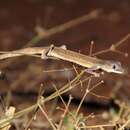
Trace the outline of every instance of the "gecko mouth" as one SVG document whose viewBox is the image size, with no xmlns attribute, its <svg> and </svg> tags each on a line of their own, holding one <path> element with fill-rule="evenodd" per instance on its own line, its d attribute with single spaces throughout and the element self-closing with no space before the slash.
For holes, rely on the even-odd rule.
<svg viewBox="0 0 130 130">
<path fill-rule="evenodd" d="M 126 74 L 128 72 L 126 70 L 122 68 L 122 69 L 112 71 L 115 73 L 122 74 Z"/>
</svg>

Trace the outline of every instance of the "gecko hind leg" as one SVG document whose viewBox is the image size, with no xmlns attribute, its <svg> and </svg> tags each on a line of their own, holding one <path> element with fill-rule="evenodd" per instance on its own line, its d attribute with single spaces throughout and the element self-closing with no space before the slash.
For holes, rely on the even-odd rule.
<svg viewBox="0 0 130 130">
<path fill-rule="evenodd" d="M 52 59 L 56 59 L 53 57 L 49 56 L 49 54 L 52 50 L 54 47 L 54 45 L 52 43 L 49 48 L 48 46 L 48 48 L 45 52 L 41 54 L 41 58 L 43 59 L 47 59 L 51 58 Z"/>
<path fill-rule="evenodd" d="M 51 53 L 55 46 L 53 45 L 55 44 L 51 44 L 50 47 L 45 51 L 47 52 L 42 53 L 41 58 L 44 59 L 50 59 L 48 58 L 58 60 L 58 58 L 51 56 Z M 59 47 L 62 49 L 67 50 L 67 49 L 66 45 L 63 45 Z"/>
</svg>

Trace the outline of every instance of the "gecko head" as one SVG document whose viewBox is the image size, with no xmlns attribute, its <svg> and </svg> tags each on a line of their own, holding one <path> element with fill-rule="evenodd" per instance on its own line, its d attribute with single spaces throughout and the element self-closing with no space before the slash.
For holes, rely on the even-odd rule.
<svg viewBox="0 0 130 130">
<path fill-rule="evenodd" d="M 113 72 L 112 73 L 124 74 L 125 73 L 125 69 L 122 67 L 121 63 L 117 61 L 118 62 L 114 61 L 106 61 L 105 65 L 101 66 L 103 67 L 101 68 L 107 72 L 111 72 L 109 73 Z"/>
</svg>

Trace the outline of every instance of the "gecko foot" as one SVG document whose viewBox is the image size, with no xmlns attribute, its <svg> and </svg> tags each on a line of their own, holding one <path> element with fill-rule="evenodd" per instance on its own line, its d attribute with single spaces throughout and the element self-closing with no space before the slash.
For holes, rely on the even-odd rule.
<svg viewBox="0 0 130 130">
<path fill-rule="evenodd" d="M 85 69 L 85 73 L 86 72 L 90 74 L 94 75 L 94 77 L 99 77 L 104 74 L 104 72 L 98 73 L 94 72 L 93 69 L 89 68 L 91 69 Z M 94 68 L 94 70 L 95 70 L 95 69 Z"/>
</svg>

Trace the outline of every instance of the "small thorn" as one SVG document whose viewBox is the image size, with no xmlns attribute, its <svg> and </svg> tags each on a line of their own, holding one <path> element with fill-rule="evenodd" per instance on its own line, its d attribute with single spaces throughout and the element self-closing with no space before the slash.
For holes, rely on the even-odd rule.
<svg viewBox="0 0 130 130">
<path fill-rule="evenodd" d="M 101 83 L 104 83 L 104 80 L 101 80 Z"/>
<path fill-rule="evenodd" d="M 94 43 L 94 41 L 91 41 L 91 45 L 95 44 Z"/>
<path fill-rule="evenodd" d="M 123 54 L 126 56 L 124 57 L 128 57 L 128 53 Z"/>
<path fill-rule="evenodd" d="M 94 41 L 91 41 L 90 50 L 89 54 L 91 57 L 93 49 Z"/>
<path fill-rule="evenodd" d="M 113 43 L 110 47 L 111 52 L 112 51 L 115 51 L 116 49 L 115 45 Z"/>
</svg>

